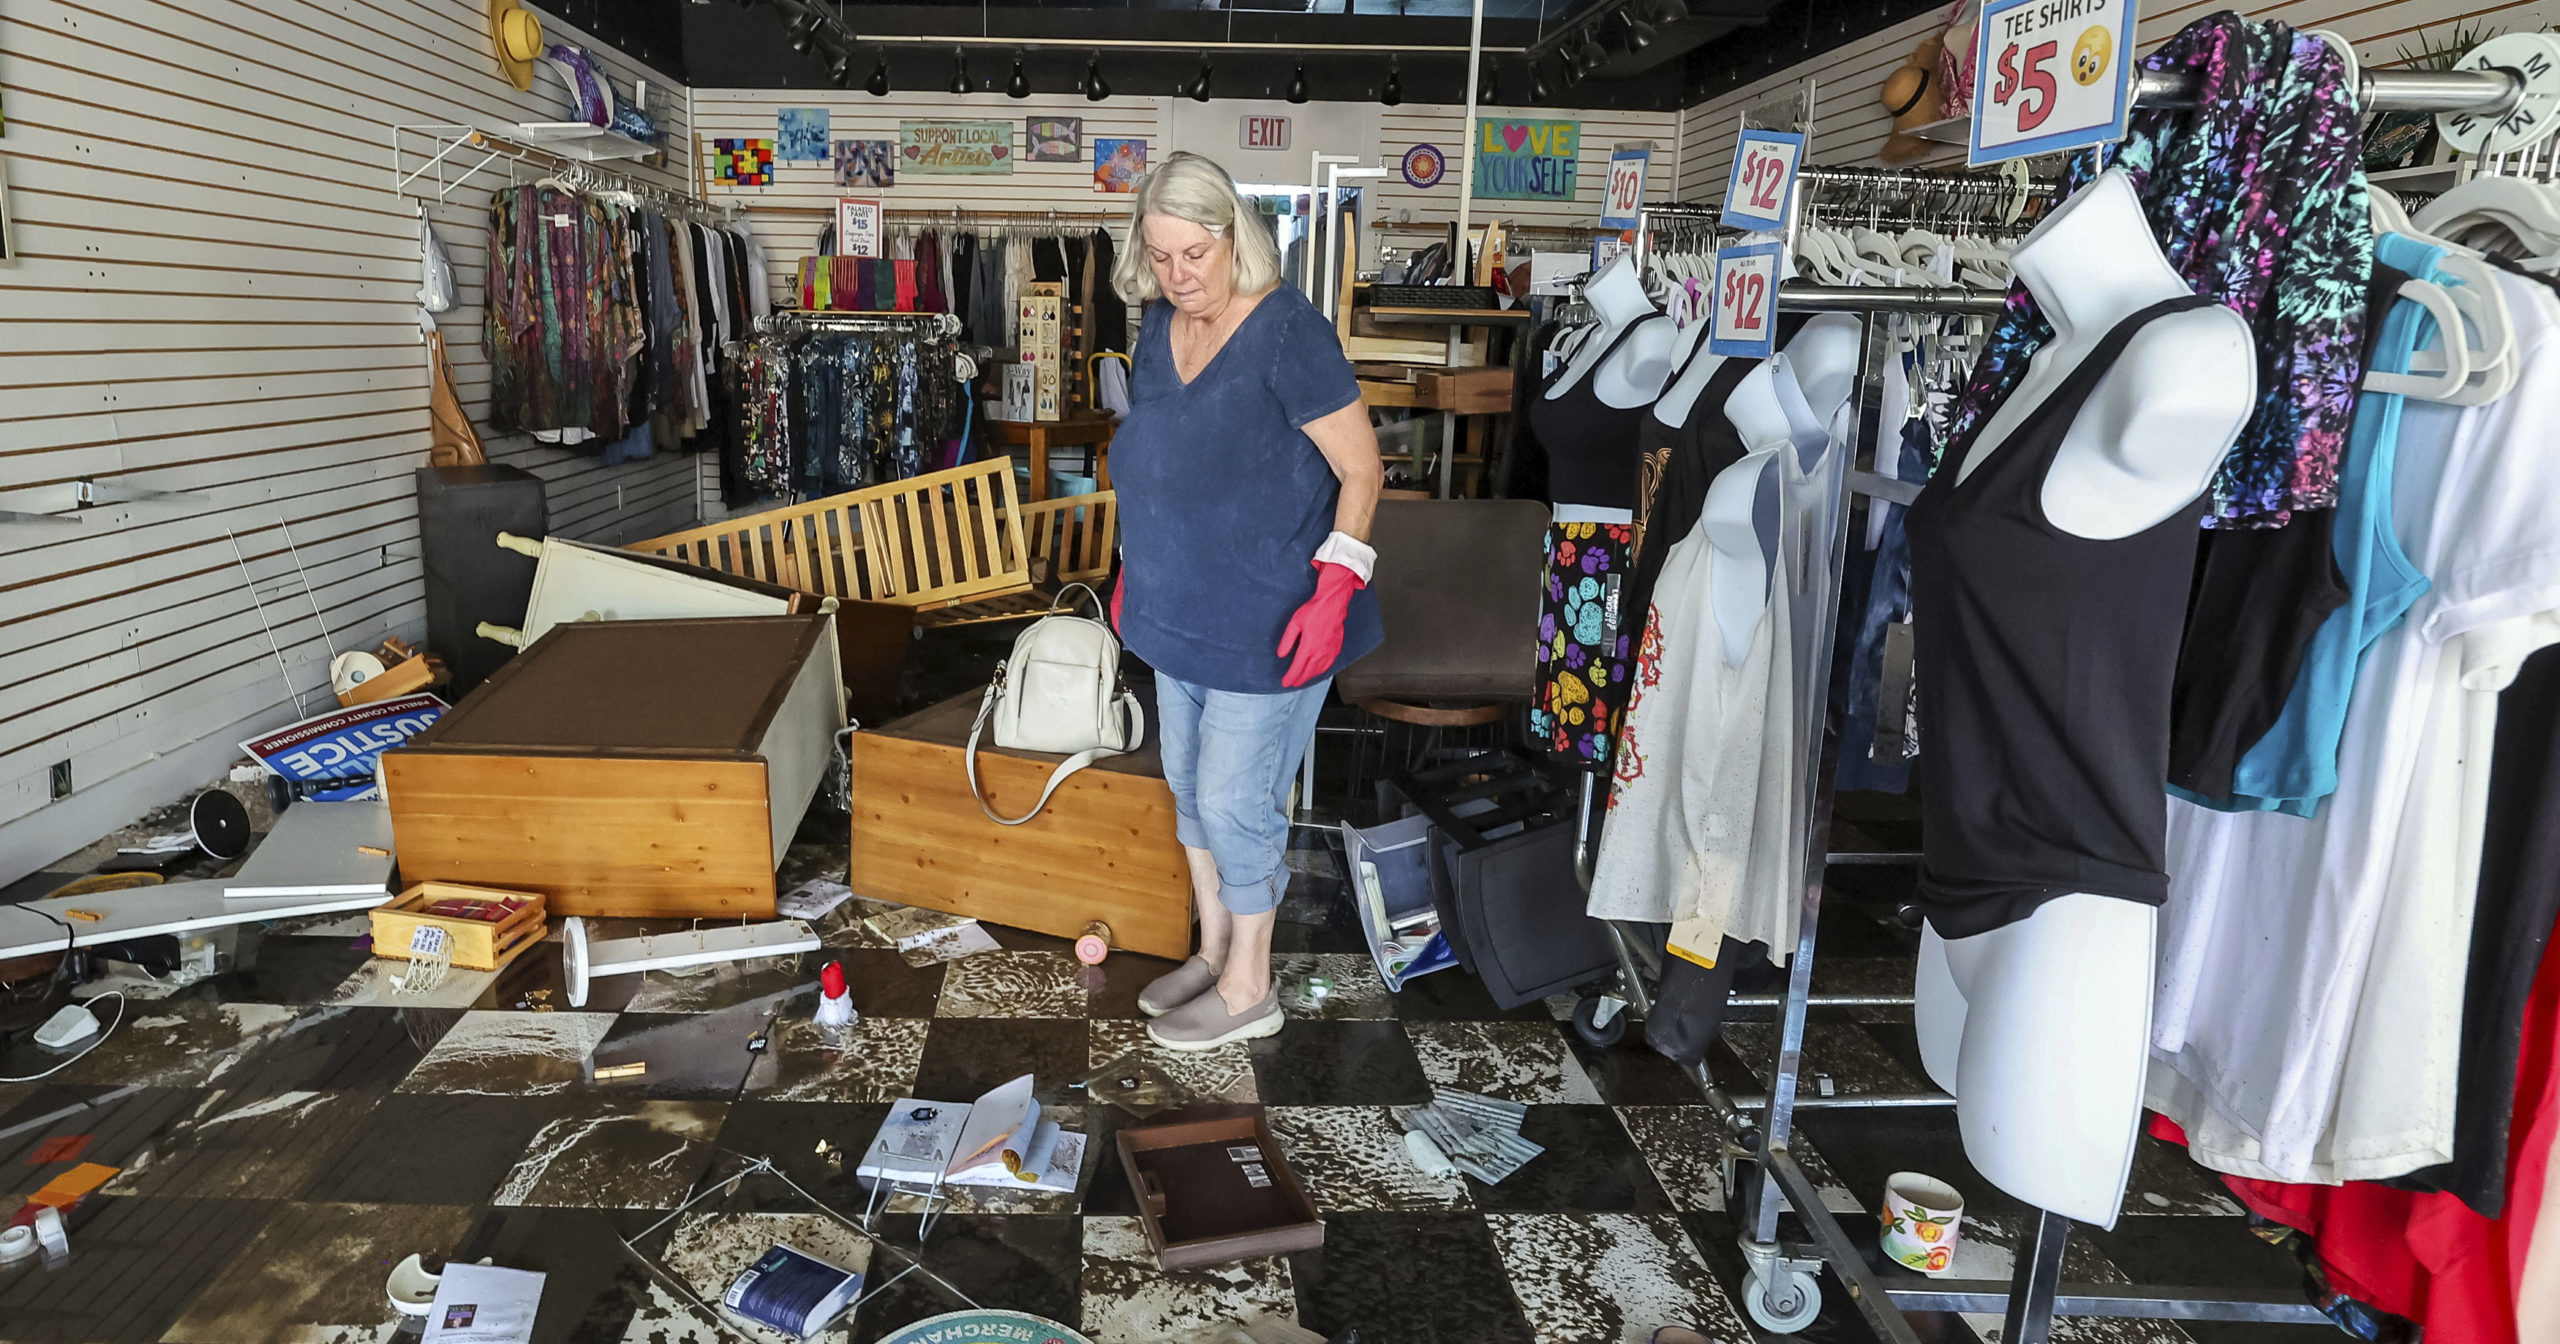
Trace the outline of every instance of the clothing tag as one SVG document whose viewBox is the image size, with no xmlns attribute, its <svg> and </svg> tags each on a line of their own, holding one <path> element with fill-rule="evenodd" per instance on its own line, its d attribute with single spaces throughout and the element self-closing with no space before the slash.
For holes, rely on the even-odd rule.
<svg viewBox="0 0 2560 1344">
<path fill-rule="evenodd" d="M 546 215 L 542 217 L 545 221 L 555 227 L 570 227 L 574 222 L 574 217 L 569 215 L 561 214 L 559 215 Z"/>
<path fill-rule="evenodd" d="M 1232 1146 L 1226 1150 L 1230 1160 L 1239 1163 L 1257 1163 L 1262 1161 L 1262 1150 L 1257 1146 Z"/>
<path fill-rule="evenodd" d="M 1604 628 L 1601 642 L 1604 647 L 1613 647 L 1620 623 L 1620 575 L 1612 571 L 1605 580 Z"/>
<path fill-rule="evenodd" d="M 1909 621 L 1897 621 L 1885 626 L 1876 718 L 1877 730 L 1873 746 L 1873 759 L 1891 763 L 1905 758 L 1905 716 L 1903 710 L 1911 691 L 1913 671 L 1913 627 Z"/>
<path fill-rule="evenodd" d="M 1929 268 L 1941 284 L 1953 284 L 1955 280 L 1955 255 L 1951 242 L 1943 241 L 1937 245 L 1932 257 Z"/>
<path fill-rule="evenodd" d="M 1272 1181 L 1263 1165 L 1244 1165 L 1243 1170 L 1250 1187 L 1258 1189 L 1271 1187 Z"/>
</svg>

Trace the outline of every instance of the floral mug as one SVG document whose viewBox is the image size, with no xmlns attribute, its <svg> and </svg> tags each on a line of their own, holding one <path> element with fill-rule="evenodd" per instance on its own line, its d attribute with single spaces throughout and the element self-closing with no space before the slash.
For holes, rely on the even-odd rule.
<svg viewBox="0 0 2560 1344">
<path fill-rule="evenodd" d="M 1900 1172 L 1888 1177 L 1881 1214 L 1883 1250 L 1892 1260 L 1910 1269 L 1932 1274 L 1944 1273 L 1950 1268 L 1961 1225 L 1963 1198 L 1952 1186 L 1917 1172 Z"/>
</svg>

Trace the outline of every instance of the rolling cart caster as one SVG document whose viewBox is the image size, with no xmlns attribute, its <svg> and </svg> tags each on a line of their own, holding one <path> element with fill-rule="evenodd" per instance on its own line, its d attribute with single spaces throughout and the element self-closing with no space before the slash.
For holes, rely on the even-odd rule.
<svg viewBox="0 0 2560 1344">
<path fill-rule="evenodd" d="M 1625 1038 L 1627 1026 L 1625 1002 L 1606 993 L 1580 999 L 1576 1005 L 1572 1019 L 1573 1027 L 1579 1036 L 1594 1047 L 1604 1049 L 1612 1048 Z"/>
<path fill-rule="evenodd" d="M 1748 1274 L 1743 1286 L 1745 1307 L 1755 1323 L 1776 1334 L 1793 1335 L 1810 1326 L 1820 1314 L 1821 1300 L 1818 1282 L 1811 1273 L 1781 1265 L 1765 1272 L 1756 1268 Z"/>
</svg>

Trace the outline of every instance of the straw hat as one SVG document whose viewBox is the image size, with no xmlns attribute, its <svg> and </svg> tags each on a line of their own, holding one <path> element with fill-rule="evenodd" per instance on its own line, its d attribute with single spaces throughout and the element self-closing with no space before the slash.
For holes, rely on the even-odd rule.
<svg viewBox="0 0 2560 1344">
<path fill-rule="evenodd" d="M 530 90 L 533 80 L 534 61 L 544 53 L 546 46 L 539 15 L 520 7 L 519 0 L 489 0 L 490 27 L 495 54 L 503 74 L 518 90 Z"/>
</svg>

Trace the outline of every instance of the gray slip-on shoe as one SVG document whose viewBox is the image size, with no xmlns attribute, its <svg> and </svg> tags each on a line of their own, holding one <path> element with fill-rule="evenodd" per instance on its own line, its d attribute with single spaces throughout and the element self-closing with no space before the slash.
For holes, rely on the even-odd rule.
<svg viewBox="0 0 2560 1344">
<path fill-rule="evenodd" d="M 1275 988 L 1242 1014 L 1230 1014 L 1222 997 L 1214 988 L 1147 1026 L 1148 1035 L 1158 1045 L 1174 1051 L 1193 1052 L 1211 1050 L 1230 1043 L 1274 1035 L 1282 1031 L 1285 1021 Z"/>
<path fill-rule="evenodd" d="M 1195 955 L 1170 972 L 1149 984 L 1139 995 L 1138 1007 L 1149 1018 L 1161 1017 L 1190 1002 L 1213 987 L 1219 975 L 1203 958 Z"/>
</svg>

